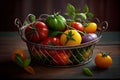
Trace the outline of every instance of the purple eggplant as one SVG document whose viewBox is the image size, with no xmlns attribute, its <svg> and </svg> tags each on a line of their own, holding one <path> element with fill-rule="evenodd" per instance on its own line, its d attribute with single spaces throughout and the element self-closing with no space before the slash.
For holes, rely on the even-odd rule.
<svg viewBox="0 0 120 80">
<path fill-rule="evenodd" d="M 88 33 L 90 34 L 85 34 L 82 38 L 82 43 L 85 43 L 93 40 L 97 38 L 97 35 L 94 33 Z"/>
</svg>

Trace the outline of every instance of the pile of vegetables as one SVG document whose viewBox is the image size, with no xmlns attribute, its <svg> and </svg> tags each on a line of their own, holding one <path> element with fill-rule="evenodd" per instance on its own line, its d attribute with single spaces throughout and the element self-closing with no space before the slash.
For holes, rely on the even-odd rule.
<svg viewBox="0 0 120 80">
<path fill-rule="evenodd" d="M 66 18 L 58 12 L 50 15 L 45 15 L 47 16 L 46 18 L 42 18 L 42 15 L 38 20 L 35 15 L 31 14 L 28 15 L 23 24 L 24 28 L 24 34 L 27 41 L 37 44 L 51 46 L 73 46 L 80 45 L 93 40 L 97 38 L 98 37 L 96 34 L 97 28 L 97 24 L 94 22 L 92 22 L 89 20 L 93 18 L 93 15 L 90 11 L 89 13 L 89 9 L 87 5 L 84 6 L 84 10 L 82 12 L 80 9 L 76 9 L 72 4 L 68 3 L 67 8 L 67 12 L 64 14 L 70 18 Z M 30 45 L 27 46 L 32 49 L 31 50 L 31 53 L 35 56 L 37 56 L 39 53 L 40 59 L 46 60 L 45 58 L 49 59 L 51 61 L 47 61 L 53 64 L 63 65 L 70 64 L 78 64 L 80 60 L 80 62 L 84 61 L 88 58 L 90 54 L 94 47 L 90 46 L 84 48 L 78 49 L 73 49 L 70 51 L 68 50 L 60 50 L 58 51 L 54 50 L 52 51 L 48 49 L 48 50 L 43 49 L 39 49 L 39 48 L 37 45 L 36 47 Z M 71 51 L 73 54 L 74 55 L 71 55 Z M 73 59 L 75 58 L 79 60 L 77 60 Z M 30 47 L 34 47 L 35 48 L 32 48 Z"/>
<path fill-rule="evenodd" d="M 79 45 L 83 43 L 89 42 L 88 42 L 97 38 L 97 35 L 95 33 L 97 29 L 97 24 L 95 22 L 91 22 L 88 19 L 89 19 L 93 17 L 93 14 L 89 12 L 88 6 L 86 4 L 84 8 L 84 11 L 83 12 L 80 12 L 80 10 L 75 9 L 75 7 L 72 4 L 69 3 L 67 6 L 67 13 L 65 13 L 67 16 L 70 16 L 71 18 L 67 19 L 61 15 L 60 13 L 57 12 L 57 13 L 54 13 L 55 14 L 49 15 L 47 17 L 44 21 L 41 21 L 36 19 L 36 16 L 32 14 L 28 15 L 27 19 L 25 20 L 24 25 L 26 25 L 27 24 L 26 28 L 25 28 L 25 37 L 26 37 L 26 39 L 31 42 L 38 43 L 38 44 L 43 44 L 44 46 L 45 44 L 43 44 L 44 43 L 46 42 L 46 45 L 56 45 L 56 46 L 74 46 L 74 45 Z M 57 41 L 59 42 L 59 45 L 57 45 L 58 43 L 56 44 L 56 42 L 54 41 L 55 38 L 57 38 Z M 48 40 L 50 38 L 51 39 L 51 38 L 54 38 L 53 41 L 52 40 L 50 41 L 50 40 Z M 47 41 L 49 41 L 49 44 L 47 44 L 48 42 Z M 45 41 L 47 39 L 47 41 Z"/>
</svg>

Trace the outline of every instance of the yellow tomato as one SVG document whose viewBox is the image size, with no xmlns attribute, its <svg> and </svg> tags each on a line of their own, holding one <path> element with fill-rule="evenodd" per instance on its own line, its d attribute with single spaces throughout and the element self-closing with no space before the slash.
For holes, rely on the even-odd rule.
<svg viewBox="0 0 120 80">
<path fill-rule="evenodd" d="M 93 22 L 88 23 L 88 26 L 85 27 L 85 31 L 88 33 L 95 33 L 97 29 L 97 24 Z"/>
<path fill-rule="evenodd" d="M 75 30 L 67 30 L 61 35 L 60 39 L 60 43 L 63 45 L 68 46 L 80 45 L 82 40 L 82 38 L 80 34 Z"/>
</svg>

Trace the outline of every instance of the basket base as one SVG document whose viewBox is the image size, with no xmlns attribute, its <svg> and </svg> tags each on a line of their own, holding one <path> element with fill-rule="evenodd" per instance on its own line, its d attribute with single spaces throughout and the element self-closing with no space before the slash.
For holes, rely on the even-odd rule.
<svg viewBox="0 0 120 80">
<path fill-rule="evenodd" d="M 44 66 L 55 67 L 69 67 L 80 66 L 85 64 L 91 61 L 92 60 L 94 45 L 90 45 L 92 46 L 88 46 L 83 48 L 74 49 L 64 50 L 56 50 L 52 51 L 54 50 L 43 49 L 32 47 L 28 48 L 32 59 L 31 61 L 34 63 L 36 63 Z"/>
</svg>

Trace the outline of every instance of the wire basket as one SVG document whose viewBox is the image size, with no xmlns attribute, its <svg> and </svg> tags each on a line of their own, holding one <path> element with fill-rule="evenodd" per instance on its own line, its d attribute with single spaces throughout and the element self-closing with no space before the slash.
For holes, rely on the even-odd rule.
<svg viewBox="0 0 120 80">
<path fill-rule="evenodd" d="M 108 25 L 107 21 L 105 21 L 101 23 L 98 24 L 98 30 L 96 34 L 99 36 L 95 39 L 91 41 L 74 46 L 53 46 L 47 45 L 37 44 L 29 41 L 25 39 L 24 32 L 24 27 L 26 27 L 21 25 L 21 21 L 17 18 L 16 17 L 15 23 L 17 26 L 19 30 L 18 33 L 19 31 L 20 36 L 22 39 L 26 44 L 28 48 L 28 50 L 31 56 L 32 60 L 33 61 L 42 65 L 56 67 L 67 67 L 78 66 L 83 65 L 91 61 L 93 56 L 93 51 L 97 42 L 100 41 L 100 40 L 102 36 L 102 32 L 106 31 L 107 27 L 108 29 Z"/>
</svg>

